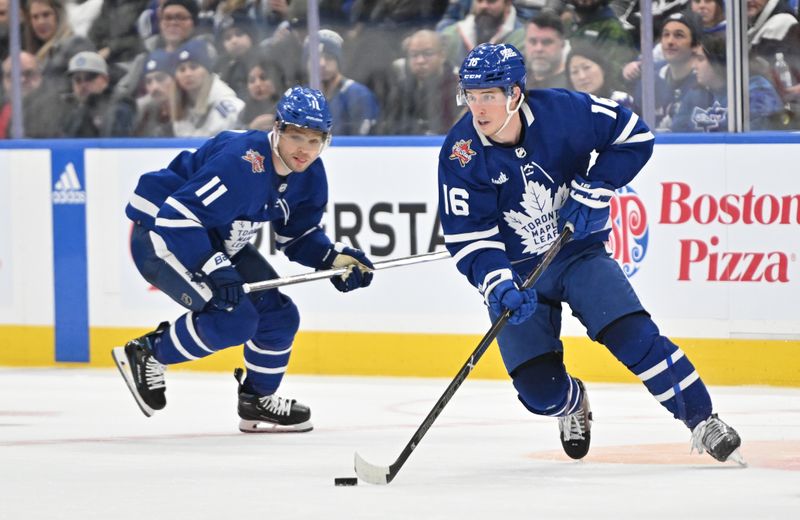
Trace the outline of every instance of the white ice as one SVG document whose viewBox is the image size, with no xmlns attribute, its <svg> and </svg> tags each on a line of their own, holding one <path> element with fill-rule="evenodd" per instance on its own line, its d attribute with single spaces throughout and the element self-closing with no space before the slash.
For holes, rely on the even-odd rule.
<svg viewBox="0 0 800 520">
<path fill-rule="evenodd" d="M 353 477 L 353 455 L 356 450 L 371 463 L 387 465 L 394 461 L 450 380 L 287 376 L 280 393 L 311 405 L 315 431 L 302 434 L 241 434 L 237 428 L 235 379 L 229 374 L 167 371 L 168 407 L 149 419 L 140 412 L 115 369 L 0 369 L 0 519 L 133 519 L 137 520 L 250 518 L 261 519 L 427 519 L 594 518 L 797 518 L 800 504 L 800 389 L 753 387 L 711 387 L 716 412 L 740 432 L 749 468 L 715 462 L 707 455 L 689 455 L 689 431 L 666 413 L 640 385 L 587 383 L 595 417 L 590 455 L 578 463 L 561 455 L 556 420 L 529 415 L 518 402 L 510 382 L 467 380 L 389 486 L 334 487 L 334 477 Z"/>
</svg>

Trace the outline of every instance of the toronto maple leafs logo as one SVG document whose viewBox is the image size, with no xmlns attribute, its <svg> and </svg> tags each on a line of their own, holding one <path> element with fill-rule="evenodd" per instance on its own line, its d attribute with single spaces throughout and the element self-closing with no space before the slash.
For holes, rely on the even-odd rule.
<svg viewBox="0 0 800 520">
<path fill-rule="evenodd" d="M 703 109 L 699 107 L 694 107 L 691 118 L 694 125 L 697 130 L 707 132 L 717 130 L 727 125 L 727 107 L 722 106 L 718 101 L 714 101 L 711 107 L 707 109 Z M 726 130 L 728 128 L 722 128 Z"/>
<path fill-rule="evenodd" d="M 528 181 L 520 205 L 524 211 L 509 210 L 503 213 L 507 223 L 522 239 L 524 247 L 523 253 L 540 254 L 546 251 L 550 243 L 554 241 L 558 235 L 557 216 L 558 210 L 566 200 L 569 192 L 566 183 L 559 186 L 554 195 L 551 189 L 535 181 Z"/>
<path fill-rule="evenodd" d="M 461 139 L 453 145 L 449 159 L 452 160 L 458 160 L 462 169 L 471 160 L 472 156 L 476 155 L 475 151 L 471 149 L 471 145 L 472 139 L 467 140 Z"/>
<path fill-rule="evenodd" d="M 264 163 L 264 156 L 257 151 L 252 149 L 248 149 L 245 155 L 240 157 L 251 164 L 252 173 L 261 173 L 265 172 Z"/>
</svg>

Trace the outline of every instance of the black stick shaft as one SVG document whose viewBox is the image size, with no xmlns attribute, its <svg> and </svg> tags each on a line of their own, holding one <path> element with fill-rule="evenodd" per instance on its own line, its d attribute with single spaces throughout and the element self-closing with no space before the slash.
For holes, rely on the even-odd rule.
<svg viewBox="0 0 800 520">
<path fill-rule="evenodd" d="M 511 311 L 506 310 L 492 325 L 476 348 L 443 393 L 405 447 L 395 462 L 389 466 L 390 470 L 387 476 L 387 483 L 391 482 L 461 385 L 510 318 Z M 522 288 L 526 289 L 531 287 L 538 280 L 560 250 L 571 238 L 572 233 L 570 228 L 566 228 L 544 256 L 539 264 L 524 281 Z"/>
</svg>

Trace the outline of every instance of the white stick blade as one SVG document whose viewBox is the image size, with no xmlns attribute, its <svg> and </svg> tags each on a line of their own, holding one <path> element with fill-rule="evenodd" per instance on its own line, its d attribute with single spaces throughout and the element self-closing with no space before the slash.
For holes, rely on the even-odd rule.
<svg viewBox="0 0 800 520">
<path fill-rule="evenodd" d="M 389 467 L 373 465 L 365 460 L 356 452 L 354 456 L 354 469 L 359 479 L 368 483 L 376 485 L 384 485 L 388 484 L 388 476 L 390 471 Z"/>
</svg>

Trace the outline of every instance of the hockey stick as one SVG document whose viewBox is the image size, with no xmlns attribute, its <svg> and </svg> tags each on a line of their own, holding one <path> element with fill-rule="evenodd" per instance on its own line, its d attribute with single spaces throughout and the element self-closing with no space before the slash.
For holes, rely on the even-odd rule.
<svg viewBox="0 0 800 520">
<path fill-rule="evenodd" d="M 370 484 L 383 485 L 389 484 L 394 478 L 457 390 L 465 380 L 474 367 L 507 322 L 512 312 L 507 309 L 494 323 L 444 392 L 402 451 L 394 463 L 389 466 L 380 466 L 369 463 L 356 452 L 354 458 L 354 467 L 357 477 Z M 524 282 L 522 287 L 526 289 L 531 287 L 537 281 L 556 255 L 569 240 L 572 234 L 571 230 L 566 228 L 544 256 L 539 264 L 527 278 Z"/>
<path fill-rule="evenodd" d="M 266 290 L 283 286 L 330 278 L 347 272 L 351 267 L 340 267 L 331 269 L 294 275 L 281 278 L 244 284 L 244 292 L 247 293 Z M 440 251 L 381 261 L 374 263 L 374 270 L 380 270 L 397 267 L 410 265 L 438 260 L 451 257 L 448 251 Z"/>
</svg>

